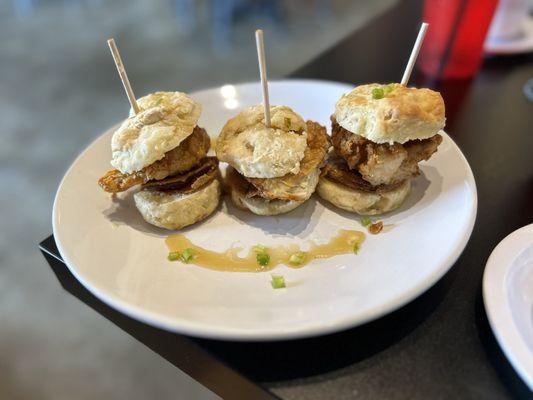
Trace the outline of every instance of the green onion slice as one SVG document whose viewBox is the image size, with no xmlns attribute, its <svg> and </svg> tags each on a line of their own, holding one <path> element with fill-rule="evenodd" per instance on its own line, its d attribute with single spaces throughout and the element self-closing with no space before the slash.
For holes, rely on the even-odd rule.
<svg viewBox="0 0 533 400">
<path fill-rule="evenodd" d="M 289 263 L 293 265 L 299 265 L 303 264 L 306 258 L 306 253 L 304 252 L 296 252 L 298 253 L 293 253 L 289 258 Z"/>
<path fill-rule="evenodd" d="M 367 216 L 363 216 L 365 217 L 362 217 L 360 221 L 362 225 L 366 227 L 367 226 L 371 224 L 372 223 L 371 219 Z"/>
<path fill-rule="evenodd" d="M 256 245 L 251 249 L 256 253 L 265 253 L 267 249 L 264 245 Z"/>
<path fill-rule="evenodd" d="M 168 257 L 167 257 L 169 261 L 176 261 L 180 259 L 181 258 L 181 254 L 179 252 L 175 251 L 173 252 L 169 252 Z"/>
<path fill-rule="evenodd" d="M 184 250 L 181 255 L 181 258 L 184 263 L 189 263 L 195 256 L 193 249 L 189 248 L 188 248 Z"/>
<path fill-rule="evenodd" d="M 360 249 L 360 247 L 359 243 L 355 243 L 353 249 L 353 253 L 357 255 Z"/>
<path fill-rule="evenodd" d="M 256 256 L 257 263 L 262 266 L 267 266 L 270 261 L 270 256 L 265 252 L 261 252 L 263 253 L 257 253 Z"/>
<path fill-rule="evenodd" d="M 271 284 L 274 289 L 285 288 L 286 286 L 285 280 L 283 276 L 278 274 L 273 274 L 271 275 L 272 281 L 271 279 Z"/>
<path fill-rule="evenodd" d="M 383 89 L 381 88 L 375 88 L 373 89 L 372 90 L 372 98 L 375 99 L 381 99 L 383 98 L 385 94 Z"/>
<path fill-rule="evenodd" d="M 395 88 L 395 84 L 393 83 L 389 83 L 383 87 L 383 90 L 385 95 L 391 92 Z"/>
</svg>

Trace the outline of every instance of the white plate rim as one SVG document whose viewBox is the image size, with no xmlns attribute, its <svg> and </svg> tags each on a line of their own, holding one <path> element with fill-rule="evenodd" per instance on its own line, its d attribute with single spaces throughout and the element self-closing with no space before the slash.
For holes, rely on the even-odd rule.
<svg viewBox="0 0 533 400">
<path fill-rule="evenodd" d="M 512 265 L 515 258 L 531 243 L 526 236 L 532 237 L 533 231 L 533 223 L 519 229 L 506 236 L 495 248 L 489 257 L 484 271 L 482 287 L 484 305 L 490 326 L 501 348 L 515 370 L 528 386 L 533 391 L 533 356 L 518 329 L 512 316 L 509 312 L 509 304 L 505 289 L 506 274 Z"/>
<path fill-rule="evenodd" d="M 441 131 L 451 142 L 455 150 L 459 155 L 466 168 L 465 182 L 471 187 L 473 197 L 470 203 L 469 218 L 468 222 L 460 233 L 461 239 L 450 253 L 445 261 L 426 278 L 401 295 L 391 299 L 362 316 L 341 319 L 327 325 L 317 325 L 304 331 L 292 330 L 264 333 L 258 333 L 244 332 L 238 329 L 214 327 L 207 324 L 174 319 L 129 303 L 93 285 L 79 274 L 63 247 L 61 241 L 56 233 L 58 228 L 57 202 L 63 185 L 67 177 L 72 171 L 77 163 L 94 144 L 116 126 L 116 124 L 90 142 L 72 163 L 61 180 L 54 200 L 52 216 L 52 223 L 55 241 L 58 249 L 66 265 L 75 278 L 97 298 L 112 307 L 130 317 L 153 326 L 169 331 L 202 338 L 229 340 L 252 341 L 285 340 L 312 337 L 337 332 L 358 326 L 377 319 L 397 310 L 418 297 L 430 288 L 448 272 L 458 259 L 464 250 L 472 233 L 477 216 L 478 197 L 476 184 L 473 172 L 466 158 L 454 140 L 446 132 Z M 349 88 L 354 86 L 341 82 L 310 79 L 284 79 L 269 81 L 269 84 L 326 84 Z M 213 87 L 191 92 L 192 96 L 199 93 L 221 87 Z M 235 87 L 257 84 L 257 82 L 234 83 Z"/>
</svg>

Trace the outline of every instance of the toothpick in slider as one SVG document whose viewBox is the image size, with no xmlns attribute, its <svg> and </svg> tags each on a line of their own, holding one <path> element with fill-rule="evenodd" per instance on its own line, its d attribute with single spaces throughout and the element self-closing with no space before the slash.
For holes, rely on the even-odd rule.
<svg viewBox="0 0 533 400">
<path fill-rule="evenodd" d="M 110 38 L 107 42 L 113 57 L 116 66 L 127 96 L 131 106 L 135 114 L 139 113 L 140 109 L 137 103 L 130 83 L 115 42 L 113 38 Z"/>
<path fill-rule="evenodd" d="M 408 62 L 401 81 L 402 85 L 406 86 L 409 80 L 421 47 L 427 30 L 429 25 L 428 23 L 422 23 L 416 40 L 413 48 Z"/>
<path fill-rule="evenodd" d="M 265 60 L 265 56 L 263 35 L 263 31 L 259 28 L 255 33 L 258 58 L 260 75 L 262 87 L 262 92 L 264 109 L 265 123 L 266 127 L 270 128 L 271 124 L 269 99 L 268 86 L 267 73 Z"/>
</svg>

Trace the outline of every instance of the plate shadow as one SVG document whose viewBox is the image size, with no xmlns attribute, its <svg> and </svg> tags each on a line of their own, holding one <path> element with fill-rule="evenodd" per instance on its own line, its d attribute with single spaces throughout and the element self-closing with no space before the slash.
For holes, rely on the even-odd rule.
<svg viewBox="0 0 533 400">
<path fill-rule="evenodd" d="M 272 236 L 281 235 L 285 236 L 288 235 L 296 236 L 306 232 L 312 231 L 319 219 L 319 215 L 322 211 L 316 208 L 316 200 L 313 196 L 303 204 L 288 213 L 272 216 L 260 216 L 248 211 L 242 210 L 236 207 L 227 195 L 225 201 L 227 212 L 230 217 L 239 222 L 260 229 L 265 233 Z"/>
<path fill-rule="evenodd" d="M 140 232 L 156 237 L 166 237 L 173 234 L 180 233 L 184 233 L 189 230 L 197 228 L 198 226 L 214 217 L 215 214 L 221 210 L 222 200 L 220 201 L 216 210 L 207 218 L 181 230 L 168 230 L 154 226 L 146 222 L 136 207 L 133 196 L 136 190 L 132 189 L 122 193 L 113 195 L 111 204 L 108 209 L 103 211 L 103 215 L 112 223 L 119 226 L 124 225 L 128 226 Z"/>
</svg>

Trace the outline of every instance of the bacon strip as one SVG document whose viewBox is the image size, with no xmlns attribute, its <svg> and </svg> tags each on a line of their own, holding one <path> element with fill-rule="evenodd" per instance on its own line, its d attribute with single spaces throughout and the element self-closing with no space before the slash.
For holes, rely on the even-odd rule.
<svg viewBox="0 0 533 400">
<path fill-rule="evenodd" d="M 194 192 L 202 188 L 217 178 L 219 174 L 218 167 L 218 160 L 214 157 L 206 157 L 194 168 L 182 174 L 169 177 L 162 180 L 156 180 L 150 181 L 142 185 L 142 190 L 172 191 L 185 194 Z"/>
</svg>

